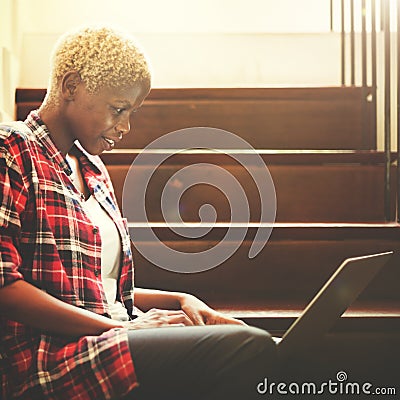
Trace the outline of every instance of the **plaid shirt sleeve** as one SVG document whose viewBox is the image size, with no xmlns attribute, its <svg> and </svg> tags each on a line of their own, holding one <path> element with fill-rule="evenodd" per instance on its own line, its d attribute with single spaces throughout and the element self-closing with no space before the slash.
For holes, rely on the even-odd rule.
<svg viewBox="0 0 400 400">
<path fill-rule="evenodd" d="M 82 200 L 69 179 L 70 169 L 65 159 L 52 142 L 48 131 L 36 112 L 32 112 L 25 122 L 0 128 L 0 289 L 19 279 L 23 279 L 67 303 L 108 317 L 108 310 L 101 279 L 101 239 L 97 228 L 84 212 L 80 204 Z M 0 399 L 12 399 L 109 399 L 126 394 L 138 385 L 129 349 L 126 329 L 112 329 L 98 336 L 85 336 L 75 340 L 59 337 L 0 316 Z M 119 296 L 129 311 L 133 306 L 133 266 L 128 233 L 115 201 L 111 183 L 99 158 L 92 158 L 81 150 L 84 177 L 92 194 L 106 210 L 115 223 L 120 233 L 122 246 Z"/>
<path fill-rule="evenodd" d="M 27 193 L 24 187 L 18 167 L 11 156 L 8 154 L 4 148 L 0 148 L 0 272 L 0 288 L 13 282 L 19 279 L 24 279 L 18 268 L 21 263 L 21 258 L 17 250 L 21 225 L 19 217 L 25 206 Z"/>
</svg>

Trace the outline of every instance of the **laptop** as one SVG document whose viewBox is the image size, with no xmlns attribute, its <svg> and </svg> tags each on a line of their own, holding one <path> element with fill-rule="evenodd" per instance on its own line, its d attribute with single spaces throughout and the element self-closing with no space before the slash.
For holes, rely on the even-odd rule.
<svg viewBox="0 0 400 400">
<path fill-rule="evenodd" d="M 369 283 L 388 261 L 393 254 L 393 250 L 388 252 L 380 253 L 346 259 L 338 268 L 304 310 L 301 315 L 297 318 L 282 337 L 275 337 L 273 338 L 277 345 L 280 358 L 283 361 L 295 354 L 308 348 L 327 333 L 346 310 L 366 287 Z"/>
</svg>

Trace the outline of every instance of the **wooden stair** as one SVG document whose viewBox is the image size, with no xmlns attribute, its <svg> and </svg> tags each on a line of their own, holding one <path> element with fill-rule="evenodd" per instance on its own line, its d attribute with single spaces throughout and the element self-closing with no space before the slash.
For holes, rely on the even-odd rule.
<svg viewBox="0 0 400 400">
<path fill-rule="evenodd" d="M 366 95 L 370 90 L 357 87 L 281 87 L 279 88 L 212 88 L 152 89 L 145 102 L 132 121 L 135 133 L 126 137 L 117 147 L 126 149 L 143 148 L 155 139 L 169 132 L 188 127 L 206 126 L 223 129 L 237 134 L 257 149 L 351 149 L 355 150 L 376 148 L 376 140 L 372 127 L 372 103 L 367 100 Z M 23 120 L 32 109 L 38 107 L 45 95 L 45 89 L 27 89 L 21 88 L 16 90 L 16 117 Z"/>
<path fill-rule="evenodd" d="M 199 152 L 185 152 L 171 155 L 157 168 L 146 164 L 146 159 L 143 155 L 140 167 L 142 174 L 155 169 L 146 191 L 149 200 L 146 204 L 147 217 L 152 222 L 163 221 L 160 205 L 162 191 L 170 177 L 185 166 L 200 164 L 204 177 L 212 177 L 215 172 L 214 165 L 223 168 L 237 180 L 246 193 L 251 213 L 251 221 L 260 221 L 260 207 L 258 189 L 248 172 L 253 168 L 260 168 L 253 159 L 260 157 L 268 168 L 275 186 L 277 201 L 277 212 L 276 221 L 281 222 L 384 222 L 384 153 L 374 150 L 356 151 L 352 150 L 342 151 L 333 150 L 327 151 L 318 151 L 256 150 L 254 154 L 247 154 L 247 169 L 235 161 L 236 152 L 227 149 L 226 154 L 213 153 L 205 151 Z M 230 207 L 223 193 L 210 186 L 198 185 L 185 192 L 180 201 L 180 211 L 182 219 L 188 222 L 199 221 L 198 210 L 202 204 L 211 203 L 218 212 L 218 221 L 223 222 L 230 221 Z M 141 150 L 125 149 L 104 153 L 102 157 L 107 166 L 115 187 L 118 200 L 122 206 L 122 191 L 127 172 Z M 392 165 L 392 187 L 395 187 L 396 168 Z M 396 194 L 392 191 L 392 215 L 396 214 L 394 207 Z M 148 152 L 149 163 L 152 158 L 152 152 Z M 141 175 L 137 173 L 139 186 Z"/>
<path fill-rule="evenodd" d="M 170 156 L 157 170 L 148 187 L 147 218 L 158 236 L 166 245 L 183 252 L 197 252 L 214 246 L 223 236 L 230 218 L 229 208 L 222 194 L 212 188 L 203 186 L 187 191 L 181 200 L 182 217 L 186 222 L 199 223 L 198 210 L 202 204 L 211 203 L 218 212 L 218 223 L 210 233 L 200 239 L 192 240 L 173 234 L 165 225 L 159 204 L 162 190 L 169 178 L 182 167 L 196 163 L 209 163 L 218 165 L 234 176 L 245 190 L 251 210 L 250 221 L 236 221 L 238 229 L 249 227 L 245 239 L 233 256 L 217 267 L 204 272 L 184 274 L 168 271 L 152 264 L 134 246 L 136 286 L 193 292 L 214 307 L 277 334 L 283 333 L 345 258 L 392 250 L 396 254 L 335 327 L 316 351 L 286 366 L 284 374 L 298 379 L 312 377 L 333 378 L 340 369 L 348 371 L 350 378 L 371 379 L 375 383 L 397 384 L 400 353 L 400 250 L 400 226 L 394 222 L 386 222 L 384 215 L 384 154 L 376 150 L 376 140 L 372 127 L 372 107 L 361 88 L 327 88 L 191 89 L 154 89 L 132 122 L 134 133 L 126 137 L 115 150 L 101 155 L 110 173 L 120 205 L 125 178 L 131 164 L 145 146 L 165 133 L 192 126 L 210 126 L 231 131 L 250 143 L 268 167 L 275 185 L 277 201 L 277 217 L 269 241 L 257 257 L 249 260 L 248 253 L 257 229 L 265 229 L 260 221 L 260 207 L 257 187 L 244 169 L 227 154 L 190 151 Z M 45 90 L 19 89 L 16 95 L 17 118 L 23 119 L 30 110 L 38 106 L 45 94 Z M 148 221 L 130 220 L 130 224 L 138 234 L 132 238 L 136 241 Z M 394 205 L 397 194 L 394 188 L 391 192 L 391 220 L 395 220 L 396 211 Z M 392 189 L 396 180 L 395 155 L 392 155 Z M 140 243 L 156 252 L 156 244 Z M 213 174 L 212 170 L 206 167 L 203 174 Z M 141 168 L 154 168 L 150 165 Z"/>
</svg>

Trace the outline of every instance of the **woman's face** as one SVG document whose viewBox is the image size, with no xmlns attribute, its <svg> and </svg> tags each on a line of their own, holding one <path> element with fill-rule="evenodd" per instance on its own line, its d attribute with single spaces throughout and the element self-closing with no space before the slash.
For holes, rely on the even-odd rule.
<svg viewBox="0 0 400 400">
<path fill-rule="evenodd" d="M 130 86 L 119 88 L 103 88 L 94 94 L 89 94 L 86 89 L 82 81 L 76 89 L 72 101 L 70 101 L 65 111 L 66 131 L 72 141 L 78 140 L 85 150 L 92 155 L 98 155 L 105 151 L 113 149 L 115 143 L 119 142 L 125 134 L 129 132 L 131 128 L 130 123 L 132 114 L 139 108 L 150 90 L 150 82 L 137 82 Z"/>
</svg>

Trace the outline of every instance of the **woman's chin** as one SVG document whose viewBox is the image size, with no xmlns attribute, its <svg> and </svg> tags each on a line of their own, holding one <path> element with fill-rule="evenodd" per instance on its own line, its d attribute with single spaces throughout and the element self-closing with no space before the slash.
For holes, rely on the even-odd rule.
<svg viewBox="0 0 400 400">
<path fill-rule="evenodd" d="M 81 145 L 84 149 L 85 151 L 91 155 L 96 156 L 101 155 L 104 151 L 108 151 L 109 147 L 105 145 L 104 144 L 102 140 L 101 142 L 99 142 L 95 145 L 88 145 L 84 143 L 81 143 Z"/>
</svg>

